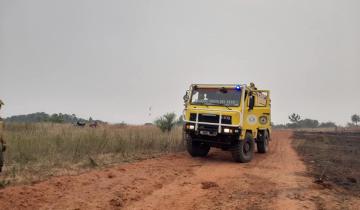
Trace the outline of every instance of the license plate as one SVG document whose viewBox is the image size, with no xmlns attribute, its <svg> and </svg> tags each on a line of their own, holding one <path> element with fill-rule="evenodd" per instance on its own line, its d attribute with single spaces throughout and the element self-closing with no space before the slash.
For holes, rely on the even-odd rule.
<svg viewBox="0 0 360 210">
<path fill-rule="evenodd" d="M 215 136 L 218 134 L 216 132 L 204 131 L 200 131 L 201 136 L 202 135 Z"/>
</svg>

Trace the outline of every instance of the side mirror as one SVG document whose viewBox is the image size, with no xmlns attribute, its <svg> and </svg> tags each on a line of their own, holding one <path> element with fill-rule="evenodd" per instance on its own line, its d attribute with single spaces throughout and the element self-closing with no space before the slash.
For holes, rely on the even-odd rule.
<svg viewBox="0 0 360 210">
<path fill-rule="evenodd" d="M 183 97 L 184 102 L 186 103 L 189 99 L 189 96 L 187 91 L 186 93 Z"/>
<path fill-rule="evenodd" d="M 255 102 L 255 97 L 251 95 L 250 94 L 249 103 L 249 110 L 252 110 L 254 108 Z"/>
</svg>

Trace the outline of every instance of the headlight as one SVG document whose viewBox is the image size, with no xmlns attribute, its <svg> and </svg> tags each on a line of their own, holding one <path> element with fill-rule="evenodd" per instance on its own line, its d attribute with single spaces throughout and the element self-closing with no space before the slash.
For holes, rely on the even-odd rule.
<svg viewBox="0 0 360 210">
<path fill-rule="evenodd" d="M 228 128 L 224 128 L 224 133 L 232 133 L 232 130 Z"/>
<path fill-rule="evenodd" d="M 195 126 L 193 125 L 187 125 L 187 129 L 194 130 L 195 128 Z"/>
</svg>

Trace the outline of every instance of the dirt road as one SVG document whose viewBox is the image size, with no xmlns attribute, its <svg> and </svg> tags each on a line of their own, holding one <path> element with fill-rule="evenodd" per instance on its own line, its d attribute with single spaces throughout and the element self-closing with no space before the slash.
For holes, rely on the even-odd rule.
<svg viewBox="0 0 360 210">
<path fill-rule="evenodd" d="M 21 186 L 9 187 L 0 191 L 0 209 L 161 209 L 165 210 L 170 209 L 307 209 L 356 209 L 360 204 L 359 199 L 339 196 L 342 192 L 336 188 L 328 189 L 314 183 L 312 177 L 308 176 L 305 166 L 291 146 L 291 133 L 286 131 L 274 132 L 269 154 L 256 154 L 254 159 L 251 163 L 245 164 L 234 163 L 229 153 L 218 150 L 212 150 L 207 158 L 192 158 L 185 153 L 164 156 L 134 163 L 124 164 L 104 170 L 97 170 L 77 176 L 54 177 L 47 181 L 28 186 Z"/>
</svg>

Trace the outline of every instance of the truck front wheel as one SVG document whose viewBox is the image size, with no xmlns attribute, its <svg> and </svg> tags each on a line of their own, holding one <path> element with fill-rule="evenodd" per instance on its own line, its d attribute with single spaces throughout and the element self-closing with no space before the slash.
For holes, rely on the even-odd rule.
<svg viewBox="0 0 360 210">
<path fill-rule="evenodd" d="M 266 153 L 268 152 L 269 142 L 269 135 L 267 131 L 263 131 L 260 135 L 258 134 L 259 135 L 259 139 L 257 141 L 257 149 L 259 153 Z"/>
<path fill-rule="evenodd" d="M 207 156 L 208 153 L 210 149 L 210 146 L 204 143 L 197 141 L 193 141 L 191 137 L 189 135 L 186 140 L 186 144 L 188 153 L 193 157 L 203 157 Z"/>
<path fill-rule="evenodd" d="M 255 146 L 253 137 L 251 133 L 246 133 L 245 139 L 238 142 L 237 143 L 232 150 L 232 155 L 233 159 L 237 162 L 246 163 L 251 161 L 253 157 L 254 149 Z"/>
</svg>

